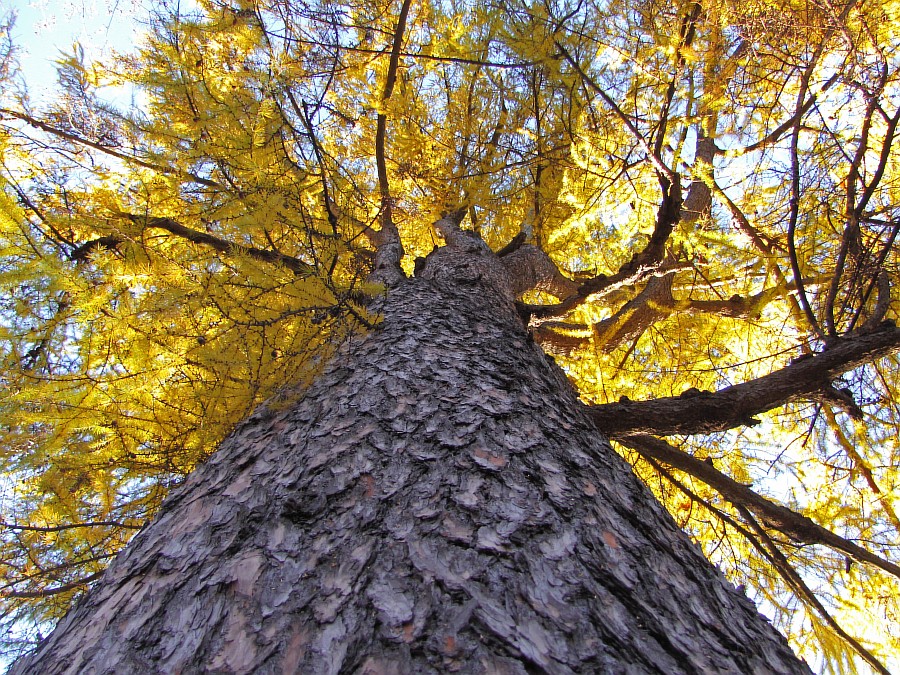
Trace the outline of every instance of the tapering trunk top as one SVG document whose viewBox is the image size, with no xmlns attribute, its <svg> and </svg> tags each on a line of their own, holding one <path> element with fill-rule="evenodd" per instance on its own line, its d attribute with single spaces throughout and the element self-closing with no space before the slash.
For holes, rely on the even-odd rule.
<svg viewBox="0 0 900 675">
<path fill-rule="evenodd" d="M 468 249 L 453 244 L 431 255 L 420 277 L 399 283 L 385 299 L 383 322 L 369 335 L 349 345 L 308 390 L 261 407 L 166 501 L 159 515 L 111 566 L 104 578 L 31 658 L 18 663 L 12 673 L 405 673 L 808 673 L 769 624 L 705 559 L 591 425 L 561 371 L 531 342 L 515 311 L 508 272 L 493 255 L 474 244 Z"/>
</svg>

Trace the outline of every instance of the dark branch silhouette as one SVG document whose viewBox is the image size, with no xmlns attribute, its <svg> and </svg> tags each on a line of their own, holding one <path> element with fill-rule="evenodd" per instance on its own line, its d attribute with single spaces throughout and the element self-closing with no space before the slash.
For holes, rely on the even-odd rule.
<svg viewBox="0 0 900 675">
<path fill-rule="evenodd" d="M 696 458 L 660 439 L 641 434 L 621 437 L 617 441 L 646 457 L 651 457 L 698 479 L 715 489 L 727 500 L 736 506 L 743 507 L 754 513 L 766 526 L 776 530 L 796 541 L 808 544 L 820 544 L 841 552 L 862 563 L 869 563 L 895 576 L 900 578 L 900 567 L 880 557 L 819 525 L 809 518 L 786 507 L 775 503 L 756 493 L 748 486 L 738 482 L 717 469 L 709 462 Z"/>
<path fill-rule="evenodd" d="M 139 216 L 134 214 L 123 213 L 119 215 L 146 229 L 161 229 L 194 243 L 207 246 L 220 253 L 236 253 L 258 260 L 276 265 L 280 265 L 299 275 L 312 274 L 316 271 L 313 266 L 303 262 L 297 258 L 275 251 L 237 244 L 204 232 L 189 228 L 169 218 Z M 113 249 L 129 240 L 123 235 L 105 235 L 84 243 L 75 248 L 69 255 L 70 260 L 77 262 L 84 261 L 89 254 L 100 247 Z"/>
<path fill-rule="evenodd" d="M 694 391 L 679 396 L 636 402 L 629 401 L 591 406 L 590 413 L 599 429 L 615 439 L 635 432 L 662 435 L 711 433 L 756 423 L 754 416 L 776 408 L 794 399 L 815 394 L 830 384 L 838 376 L 868 362 L 900 350 L 900 329 L 888 322 L 874 332 L 846 336 L 824 351 L 807 358 L 802 358 L 768 375 L 722 389 L 714 393 Z"/>
</svg>

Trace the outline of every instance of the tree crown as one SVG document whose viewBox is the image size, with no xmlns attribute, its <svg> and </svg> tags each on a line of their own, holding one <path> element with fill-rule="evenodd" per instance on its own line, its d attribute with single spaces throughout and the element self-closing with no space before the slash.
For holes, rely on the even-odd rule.
<svg viewBox="0 0 900 675">
<path fill-rule="evenodd" d="M 533 251 L 537 282 L 519 300 L 533 336 L 564 367 L 596 419 L 675 518 L 735 580 L 744 580 L 794 643 L 840 671 L 898 653 L 896 554 L 900 541 L 895 490 L 900 449 L 896 315 L 898 158 L 894 144 L 899 120 L 898 3 L 656 2 L 328 2 L 284 0 L 203 0 L 188 14 L 161 5 L 136 51 L 90 63 L 77 51 L 59 63 L 59 98 L 43 108 L 7 93 L 0 109 L 0 240 L 3 496 L 3 605 L 10 650 L 60 615 L 158 506 L 166 491 L 213 451 L 236 423 L 285 384 L 308 381 L 339 343 L 379 322 L 366 302 L 403 277 L 444 237 L 434 223 L 447 216 L 503 255 Z M 135 103 L 126 108 L 108 103 L 108 87 L 126 88 Z M 15 49 L 6 44 L 1 76 L 15 81 Z"/>
</svg>

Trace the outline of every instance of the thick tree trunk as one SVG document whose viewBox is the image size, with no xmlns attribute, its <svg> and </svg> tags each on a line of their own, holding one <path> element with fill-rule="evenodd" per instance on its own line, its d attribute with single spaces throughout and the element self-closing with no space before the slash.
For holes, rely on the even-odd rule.
<svg viewBox="0 0 900 675">
<path fill-rule="evenodd" d="M 385 300 L 383 324 L 352 345 L 305 392 L 259 409 L 166 501 L 157 519 L 138 535 L 89 594 L 32 656 L 17 663 L 12 673 L 423 673 L 446 672 L 485 673 L 809 673 L 753 605 L 712 567 L 595 430 L 563 375 L 529 339 L 514 309 L 506 269 L 487 251 L 454 244 L 432 253 L 419 277 L 399 284 Z"/>
</svg>

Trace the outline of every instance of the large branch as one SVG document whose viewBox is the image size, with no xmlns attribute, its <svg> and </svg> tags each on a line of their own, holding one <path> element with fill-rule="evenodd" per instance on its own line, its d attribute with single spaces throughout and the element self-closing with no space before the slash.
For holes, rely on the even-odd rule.
<svg viewBox="0 0 900 675">
<path fill-rule="evenodd" d="M 126 213 L 118 214 L 143 228 L 161 229 L 194 243 L 209 247 L 221 253 L 235 253 L 245 255 L 254 259 L 285 267 L 296 274 L 314 274 L 314 267 L 294 257 L 275 251 L 237 244 L 204 232 L 189 228 L 169 218 L 157 217 L 145 217 Z M 70 259 L 77 262 L 84 260 L 88 254 L 100 247 L 114 248 L 128 240 L 125 236 L 113 234 L 100 237 L 80 245 L 69 254 Z"/>
<path fill-rule="evenodd" d="M 633 284 L 652 276 L 657 275 L 662 271 L 668 239 L 681 217 L 681 208 L 682 202 L 680 180 L 677 174 L 673 174 L 673 181 L 668 187 L 659 207 L 653 233 L 644 249 L 636 253 L 611 276 L 599 275 L 581 284 L 577 291 L 561 302 L 554 305 L 525 305 L 523 309 L 534 317 L 545 318 L 563 315 L 583 303 L 588 297 L 613 291 L 623 286 Z"/>
<path fill-rule="evenodd" d="M 869 563 L 895 576 L 900 578 L 900 567 L 880 557 L 819 525 L 806 516 L 771 501 L 753 491 L 750 487 L 738 482 L 718 470 L 711 464 L 692 456 L 660 439 L 647 435 L 639 434 L 617 438 L 618 442 L 646 457 L 651 457 L 698 479 L 715 489 L 727 500 L 736 506 L 744 507 L 756 515 L 767 526 L 779 531 L 794 540 L 810 544 L 821 544 L 842 552 L 861 563 Z"/>
<path fill-rule="evenodd" d="M 651 278 L 643 290 L 633 299 L 626 303 L 610 317 L 594 324 L 593 330 L 595 344 L 603 353 L 610 353 L 624 343 L 638 340 L 650 326 L 669 316 L 674 303 L 671 291 L 674 275 Z"/>
<path fill-rule="evenodd" d="M 372 281 L 381 282 L 390 286 L 399 282 L 404 276 L 400 263 L 404 253 L 398 229 L 393 219 L 393 200 L 391 195 L 387 171 L 385 146 L 387 129 L 387 116 L 383 110 L 377 115 L 375 146 L 375 156 L 381 203 L 381 229 L 375 239 L 376 249 L 375 270 Z M 387 74 L 381 102 L 383 107 L 391 97 L 396 80 L 405 29 L 412 0 L 404 0 L 395 31 Z"/>
<path fill-rule="evenodd" d="M 597 348 L 606 353 L 611 352 L 624 342 L 638 337 L 650 326 L 674 313 L 691 315 L 704 314 L 734 319 L 745 319 L 759 314 L 763 307 L 773 299 L 787 294 L 793 287 L 788 283 L 785 287 L 775 286 L 748 297 L 737 295 L 721 300 L 674 299 L 671 292 L 671 277 L 654 276 L 640 294 L 628 301 L 610 317 L 594 324 L 581 324 L 569 322 L 545 321 L 534 327 L 534 339 L 546 350 L 561 354 L 568 354 L 576 349 L 585 348 L 593 341 Z"/>
<path fill-rule="evenodd" d="M 529 290 L 535 289 L 549 293 L 558 298 L 564 298 L 576 292 L 579 284 L 563 276 L 548 255 L 538 247 L 531 245 L 522 245 L 512 252 L 504 252 L 502 257 L 498 254 L 511 277 L 514 295 L 519 295 Z"/>
<path fill-rule="evenodd" d="M 736 508 L 749 527 L 747 528 L 706 500 L 702 498 L 669 473 L 665 467 L 649 453 L 641 453 L 644 458 L 657 472 L 668 480 L 693 501 L 700 503 L 720 520 L 743 535 L 746 539 L 772 566 L 785 582 L 808 607 L 818 613 L 826 623 L 858 653 L 879 672 L 888 675 L 886 669 L 836 622 L 790 563 L 769 534 L 759 523 L 748 508 L 735 504 Z"/>
<path fill-rule="evenodd" d="M 711 189 L 704 179 L 702 174 L 707 173 L 711 179 L 716 146 L 713 138 L 707 137 L 701 127 L 698 131 L 695 147 L 694 170 L 694 177 L 689 187 L 682 206 L 681 223 L 683 227 L 690 227 L 696 224 L 699 219 L 709 214 L 712 202 L 712 194 Z"/>
<path fill-rule="evenodd" d="M 538 324 L 534 331 L 534 339 L 544 347 L 545 343 L 554 353 L 567 353 L 578 347 L 586 347 L 592 343 L 596 349 L 609 354 L 625 342 L 637 340 L 650 326 L 670 315 L 674 309 L 675 303 L 671 293 L 673 274 L 661 277 L 653 277 L 639 294 L 620 307 L 612 316 L 590 325 L 564 324 L 553 322 Z M 578 336 L 564 333 L 573 329 L 590 331 L 592 335 Z M 558 326 L 565 332 L 561 335 L 553 329 Z"/>
<path fill-rule="evenodd" d="M 754 416 L 785 404 L 791 400 L 819 392 L 841 374 L 900 349 L 900 329 L 886 322 L 880 329 L 870 333 L 852 335 L 841 339 L 825 351 L 797 361 L 768 375 L 712 393 L 696 392 L 692 394 L 638 402 L 625 401 L 589 407 L 589 413 L 601 431 L 614 438 L 636 433 L 649 433 L 661 435 L 712 433 L 756 423 Z"/>
</svg>

